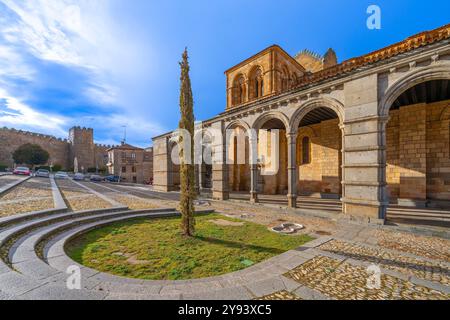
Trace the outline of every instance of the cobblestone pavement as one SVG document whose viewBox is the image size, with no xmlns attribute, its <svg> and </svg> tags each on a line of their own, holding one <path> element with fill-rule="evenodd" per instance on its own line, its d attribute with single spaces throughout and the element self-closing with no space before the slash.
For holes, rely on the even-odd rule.
<svg viewBox="0 0 450 320">
<path fill-rule="evenodd" d="M 254 300 L 303 300 L 296 295 L 284 290 L 281 291 L 277 292 L 258 298 Z"/>
<path fill-rule="evenodd" d="M 0 199 L 0 217 L 24 213 L 26 212 L 50 209 L 54 207 L 53 198 L 49 179 L 41 178 L 33 178 L 15 187 L 1 196 Z M 0 179 L 4 179 L 7 177 L 2 177 Z"/>
<path fill-rule="evenodd" d="M 116 188 L 112 185 L 103 183 L 99 183 L 83 182 L 84 185 L 110 198 L 134 210 L 147 209 L 169 207 L 176 207 L 177 203 L 169 201 L 165 201 L 160 199 L 149 198 L 145 198 L 139 195 L 139 193 L 134 194 L 130 194 L 120 189 Z"/>
<path fill-rule="evenodd" d="M 450 263 L 450 241 L 448 240 L 435 237 L 426 237 L 404 232 L 396 232 L 384 230 L 376 230 L 375 235 L 377 238 L 377 244 L 382 247 L 392 249 L 417 255 L 432 259 L 442 260 Z"/>
<path fill-rule="evenodd" d="M 419 278 L 430 281 L 438 282 L 445 285 L 450 285 L 450 269 L 446 263 L 442 262 L 418 259 L 388 251 L 382 248 L 377 248 L 369 247 L 364 245 L 335 240 L 333 240 L 319 247 L 320 250 L 328 251 L 348 258 L 352 258 L 356 260 L 372 263 L 384 268 L 392 270 L 409 275 L 413 275 Z"/>
<path fill-rule="evenodd" d="M 381 275 L 381 284 L 379 288 L 369 289 L 367 284 L 368 278 L 368 273 L 366 268 L 357 266 L 328 257 L 319 256 L 288 272 L 286 276 L 323 294 L 332 298 L 342 300 L 370 300 L 415 299 L 419 300 L 426 299 L 432 299 L 445 300 L 450 298 L 450 296 L 436 290 L 413 284 L 410 282 L 385 274 Z"/>
<path fill-rule="evenodd" d="M 66 179 L 60 179 L 62 180 L 57 180 L 57 184 L 67 204 L 72 211 L 88 210 L 93 209 L 97 209 L 110 208 L 111 204 L 102 199 L 83 188 L 77 185 L 70 180 Z"/>
<path fill-rule="evenodd" d="M 24 179 L 24 176 L 10 175 L 1 175 L 0 178 L 0 188 L 8 185 L 19 180 Z"/>
</svg>

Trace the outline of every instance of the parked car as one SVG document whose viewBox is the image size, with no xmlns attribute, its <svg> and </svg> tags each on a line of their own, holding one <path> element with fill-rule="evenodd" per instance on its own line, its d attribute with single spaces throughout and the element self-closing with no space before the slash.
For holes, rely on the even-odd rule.
<svg viewBox="0 0 450 320">
<path fill-rule="evenodd" d="M 67 173 L 65 172 L 60 171 L 56 173 L 55 176 L 56 179 L 68 179 L 69 177 Z"/>
<path fill-rule="evenodd" d="M 120 177 L 118 176 L 111 175 L 106 177 L 105 176 L 105 180 L 109 182 L 114 182 L 116 183 L 120 181 Z"/>
<path fill-rule="evenodd" d="M 36 177 L 40 177 L 49 178 L 50 174 L 50 172 L 48 170 L 44 169 L 40 169 L 36 171 L 35 174 Z"/>
<path fill-rule="evenodd" d="M 84 181 L 85 179 L 85 178 L 84 174 L 80 173 L 76 173 L 73 177 L 73 180 L 80 181 Z"/>
<path fill-rule="evenodd" d="M 13 174 L 16 175 L 22 175 L 31 176 L 32 174 L 31 170 L 29 168 L 25 167 L 18 167 L 14 169 Z"/>
<path fill-rule="evenodd" d="M 90 177 L 90 181 L 95 182 L 100 182 L 104 180 L 104 178 L 98 175 L 91 175 Z"/>
</svg>

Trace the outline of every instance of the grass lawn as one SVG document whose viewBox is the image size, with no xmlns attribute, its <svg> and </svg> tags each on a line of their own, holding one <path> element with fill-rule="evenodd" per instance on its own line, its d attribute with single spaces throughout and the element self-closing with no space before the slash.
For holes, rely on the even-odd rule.
<svg viewBox="0 0 450 320">
<path fill-rule="evenodd" d="M 68 255 L 77 262 L 97 270 L 117 275 L 135 278 L 159 280 L 175 280 L 200 278 L 224 274 L 239 270 L 300 246 L 313 239 L 306 235 L 293 236 L 277 234 L 268 230 L 265 226 L 229 218 L 215 214 L 196 216 L 196 233 L 194 238 L 184 238 L 179 232 L 180 218 L 142 219 L 126 222 L 117 223 L 92 231 L 73 240 L 66 248 Z M 221 225 L 214 223 L 218 219 Z"/>
</svg>

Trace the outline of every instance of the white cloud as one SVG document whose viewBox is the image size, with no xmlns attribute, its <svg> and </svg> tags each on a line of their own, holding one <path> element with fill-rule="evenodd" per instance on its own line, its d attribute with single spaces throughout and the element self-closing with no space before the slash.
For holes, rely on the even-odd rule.
<svg viewBox="0 0 450 320">
<path fill-rule="evenodd" d="M 31 80 L 35 74 L 35 70 L 23 60 L 22 56 L 13 49 L 6 46 L 0 45 L 0 81 L 2 77 L 9 77 L 21 79 L 26 80 Z"/>
<path fill-rule="evenodd" d="M 112 27 L 109 16 L 108 2 L 104 0 L 62 0 L 58 1 L 38 0 L 0 0 L 13 12 L 17 15 L 17 19 L 9 19 L 0 32 L 9 43 L 27 50 L 38 59 L 87 70 L 91 73 L 90 84 L 91 88 L 84 91 L 88 97 L 99 98 L 94 93 L 102 93 L 103 98 L 99 102 L 105 101 L 111 103 L 117 94 L 117 89 L 111 73 L 112 69 L 118 65 L 116 61 L 112 61 L 112 54 L 120 42 L 110 36 Z"/>
<path fill-rule="evenodd" d="M 151 74 L 150 67 L 152 59 L 149 43 L 143 43 L 130 32 L 123 32 L 123 27 L 114 19 L 110 2 L 106 0 L 0 0 L 9 9 L 4 17 L 0 17 L 0 39 L 5 39 L 0 45 L 0 86 L 4 88 L 0 95 L 6 102 L 3 108 L 0 102 L 0 126 L 8 126 L 39 131 L 65 137 L 68 133 L 63 128 L 73 125 L 97 127 L 106 132 L 103 128 L 107 128 L 111 133 L 108 137 L 113 135 L 121 125 L 128 125 L 129 137 L 141 137 L 150 144 L 152 135 L 160 134 L 163 130 L 158 124 L 144 121 L 148 115 L 141 115 L 142 104 L 136 103 L 135 91 L 131 92 L 141 81 L 141 76 Z M 89 98 L 97 109 L 101 104 L 108 108 L 108 114 L 104 116 L 94 116 L 92 124 L 85 118 L 69 119 L 63 116 L 43 114 L 23 102 L 29 94 L 25 87 L 17 89 L 16 83 L 9 80 L 10 77 L 36 82 L 41 81 L 33 68 L 30 57 L 86 71 L 88 78 L 87 83 L 78 86 L 83 89 L 78 93 Z M 17 90 L 10 90 L 13 86 Z M 45 83 L 39 85 L 45 87 Z"/>
<path fill-rule="evenodd" d="M 11 96 L 4 90 L 0 89 L 0 99 L 2 102 L 0 105 L 0 127 L 7 126 L 5 127 L 19 128 L 25 130 L 37 130 L 42 133 L 50 134 L 61 137 L 67 136 L 67 132 L 64 128 L 68 121 L 63 117 L 46 113 L 42 113 L 35 110 L 18 99 Z"/>
</svg>

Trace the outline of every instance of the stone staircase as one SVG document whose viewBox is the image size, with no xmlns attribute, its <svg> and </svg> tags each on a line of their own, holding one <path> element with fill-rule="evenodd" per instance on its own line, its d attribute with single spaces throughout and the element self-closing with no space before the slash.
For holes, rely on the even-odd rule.
<svg viewBox="0 0 450 320">
<path fill-rule="evenodd" d="M 133 210 L 121 208 L 93 210 L 86 211 L 36 215 L 23 219 L 19 216 L 0 219 L 0 299 L 105 299 L 109 291 L 105 291 L 99 287 L 107 280 L 107 285 L 113 287 L 120 292 L 124 282 L 130 285 L 144 282 L 142 280 L 124 279 L 110 275 L 106 275 L 80 265 L 70 259 L 64 252 L 65 243 L 81 233 L 115 222 L 141 218 L 158 218 L 180 215 L 174 208 L 163 209 Z M 71 265 L 80 268 L 82 279 L 82 290 L 71 290 L 67 289 L 68 269 Z M 140 286 L 140 290 L 145 292 L 156 291 L 157 285 L 150 281 L 147 285 Z M 198 214 L 211 212 L 211 210 L 197 211 Z M 97 279 L 101 274 L 103 279 Z M 98 277 L 91 278 L 94 274 Z"/>
<path fill-rule="evenodd" d="M 387 216 L 387 223 L 394 224 L 405 224 L 424 225 L 441 227 L 450 228 L 450 210 L 446 210 L 427 208 L 422 209 L 416 208 L 412 208 L 393 206 L 388 209 Z"/>
</svg>

